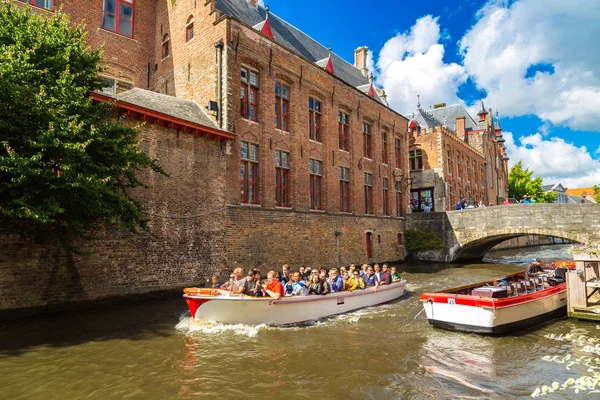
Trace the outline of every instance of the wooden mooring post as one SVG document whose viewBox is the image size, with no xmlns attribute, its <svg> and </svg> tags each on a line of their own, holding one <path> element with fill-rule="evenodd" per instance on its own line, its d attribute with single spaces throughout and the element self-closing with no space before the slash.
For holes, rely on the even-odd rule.
<svg viewBox="0 0 600 400">
<path fill-rule="evenodd" d="M 576 264 L 576 271 L 569 271 L 566 276 L 567 290 L 567 304 L 568 316 L 581 319 L 595 320 L 600 321 L 600 274 L 599 270 L 600 256 L 591 256 L 587 254 L 575 254 L 573 258 Z"/>
</svg>

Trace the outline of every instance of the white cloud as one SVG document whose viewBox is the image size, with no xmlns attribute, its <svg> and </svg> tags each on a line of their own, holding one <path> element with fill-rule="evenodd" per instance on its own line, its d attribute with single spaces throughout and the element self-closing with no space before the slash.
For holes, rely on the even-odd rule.
<svg viewBox="0 0 600 400">
<path fill-rule="evenodd" d="M 400 33 L 386 42 L 380 53 L 376 64 L 377 70 L 377 82 L 385 88 L 388 95 L 388 101 L 392 107 L 400 112 L 408 113 L 416 108 L 416 96 L 421 94 L 421 102 L 424 107 L 443 101 L 458 101 L 456 94 L 458 88 L 467 78 L 463 67 L 455 63 L 444 63 L 443 58 L 445 49 L 440 42 L 440 27 L 438 23 L 438 19 L 428 15 L 417 20 L 414 26 L 408 32 Z"/>
<path fill-rule="evenodd" d="M 505 132 L 504 136 L 511 166 L 522 160 L 524 167 L 534 171 L 534 175 L 542 178 L 545 184 L 561 183 L 568 188 L 587 187 L 600 184 L 600 161 L 593 159 L 586 146 L 577 147 L 561 138 L 553 137 L 546 140 L 540 132 L 527 136 L 521 136 L 516 140 L 511 132 Z"/>
<path fill-rule="evenodd" d="M 555 125 L 565 125 L 574 129 L 597 130 L 600 123 L 600 115 L 597 111 L 600 106 L 600 52 L 593 50 L 597 45 L 600 34 L 600 1 L 570 0 L 520 0 L 508 5 L 506 1 L 495 1 L 491 0 L 478 13 L 478 20 L 464 36 L 460 42 L 461 51 L 464 57 L 464 68 L 477 85 L 488 92 L 488 103 L 501 110 L 502 114 L 510 116 L 533 114 Z M 554 73 L 538 72 L 532 77 L 525 78 L 528 68 L 541 63 L 553 65 Z"/>
</svg>

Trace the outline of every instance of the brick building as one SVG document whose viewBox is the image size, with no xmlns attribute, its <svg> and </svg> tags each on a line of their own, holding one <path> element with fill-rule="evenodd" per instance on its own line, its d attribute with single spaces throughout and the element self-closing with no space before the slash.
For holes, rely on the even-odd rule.
<svg viewBox="0 0 600 400">
<path fill-rule="evenodd" d="M 195 283 L 214 272 L 221 272 L 233 266 L 271 268 L 284 264 L 322 266 L 401 259 L 404 255 L 402 234 L 408 202 L 408 120 L 388 107 L 383 90 L 375 87 L 366 67 L 368 48 L 358 47 L 352 65 L 290 24 L 258 5 L 256 0 L 163 0 L 151 3 L 132 0 L 93 0 L 85 4 L 69 0 L 31 0 L 32 9 L 41 13 L 63 12 L 70 15 L 73 22 L 85 22 L 90 45 L 104 48 L 106 89 L 93 97 L 99 101 L 117 101 L 124 124 L 131 118 L 147 121 L 141 129 L 144 144 L 152 156 L 157 156 L 171 178 L 149 177 L 154 189 L 139 194 L 151 213 L 151 227 L 159 232 L 156 238 L 138 238 L 111 232 L 94 256 L 76 257 L 74 267 L 79 280 L 89 273 L 94 278 L 84 282 L 76 297 L 52 300 L 58 303 L 177 287 Z M 43 271 L 41 260 L 28 260 L 13 237 L 8 256 L 38 272 Z M 21 275 L 14 288 L 32 285 L 31 279 Z M 211 214 L 204 219 L 166 218 L 198 215 Z M 9 279 L 12 260 L 0 268 Z M 104 291 L 87 293 L 89 287 L 102 287 Z M 43 283 L 53 280 L 44 274 Z M 56 263 L 65 261 L 57 254 Z"/>
<path fill-rule="evenodd" d="M 482 101 L 476 122 L 461 105 L 438 104 L 429 110 L 423 110 L 419 103 L 416 111 L 410 115 L 409 132 L 409 158 L 411 185 L 410 194 L 411 212 L 421 212 L 428 207 L 432 211 L 445 211 L 455 209 L 456 203 L 464 198 L 489 205 L 501 204 L 508 195 L 508 159 L 499 122 L 493 123 L 492 110 L 486 111 Z"/>
</svg>

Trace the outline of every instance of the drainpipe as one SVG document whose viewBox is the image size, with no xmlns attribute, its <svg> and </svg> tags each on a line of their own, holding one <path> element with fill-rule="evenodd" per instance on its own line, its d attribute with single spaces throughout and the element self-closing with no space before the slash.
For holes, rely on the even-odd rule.
<svg viewBox="0 0 600 400">
<path fill-rule="evenodd" d="M 218 98 L 218 102 L 217 119 L 219 128 L 222 128 L 222 54 L 224 46 L 223 39 L 217 41 L 214 45 L 217 50 L 217 57 L 218 61 L 217 72 L 217 82 Z"/>
</svg>

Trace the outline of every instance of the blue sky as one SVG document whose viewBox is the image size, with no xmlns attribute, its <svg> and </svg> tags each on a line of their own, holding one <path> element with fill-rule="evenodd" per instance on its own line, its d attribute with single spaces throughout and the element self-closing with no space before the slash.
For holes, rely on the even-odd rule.
<svg viewBox="0 0 600 400">
<path fill-rule="evenodd" d="M 437 103 L 462 103 L 474 110 L 483 92 L 486 108 L 498 109 L 511 163 L 521 160 L 547 183 L 561 182 L 568 187 L 584 187 L 600 183 L 600 50 L 600 1 L 596 0 L 450 0 L 408 1 L 376 0 L 369 2 L 354 0 L 266 0 L 273 13 L 285 19 L 324 45 L 331 45 L 335 53 L 352 63 L 354 49 L 365 44 L 372 52 L 372 67 L 378 85 L 386 89 L 391 106 L 405 115 L 416 107 L 416 94 L 420 94 L 422 106 L 426 108 Z"/>
</svg>

